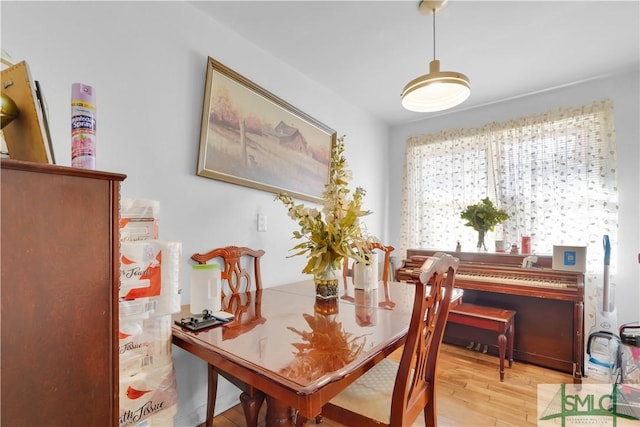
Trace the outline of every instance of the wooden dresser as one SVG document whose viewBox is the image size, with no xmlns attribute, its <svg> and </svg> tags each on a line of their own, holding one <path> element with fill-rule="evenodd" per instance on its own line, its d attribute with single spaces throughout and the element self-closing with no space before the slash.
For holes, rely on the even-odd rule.
<svg viewBox="0 0 640 427">
<path fill-rule="evenodd" d="M 118 336 L 119 233 L 118 229 L 120 186 L 126 175 L 3 159 L 0 164 L 1 230 L 1 333 L 0 426 L 118 426 Z"/>
<path fill-rule="evenodd" d="M 551 269 L 552 256 L 539 255 L 534 268 L 522 268 L 522 261 L 526 255 L 517 255 L 482 252 L 446 252 L 458 258 L 460 262 L 456 275 L 455 286 L 464 289 L 463 302 L 517 311 L 515 322 L 515 339 L 514 358 L 520 360 L 573 374 L 574 382 L 580 382 L 583 374 L 584 344 L 584 274 Z M 496 353 L 495 336 L 454 324 L 448 324 L 444 341 L 467 346 L 470 342 L 488 344 L 489 352 Z M 421 265 L 425 256 L 433 255 L 436 251 L 425 249 L 408 249 L 403 265 L 396 271 L 396 280 L 411 280 L 411 271 Z"/>
</svg>

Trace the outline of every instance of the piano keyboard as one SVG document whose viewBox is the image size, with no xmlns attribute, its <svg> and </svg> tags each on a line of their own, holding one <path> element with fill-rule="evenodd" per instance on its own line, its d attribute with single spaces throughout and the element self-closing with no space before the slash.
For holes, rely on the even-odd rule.
<svg viewBox="0 0 640 427">
<path fill-rule="evenodd" d="M 500 275 L 483 273 L 465 272 L 456 272 L 456 280 L 480 282 L 499 284 L 516 285 L 538 287 L 564 289 L 572 286 L 570 283 L 554 278 L 542 278 L 533 276 L 509 275 Z M 418 278 L 421 270 L 418 268 L 401 268 L 397 271 L 403 276 Z"/>
<path fill-rule="evenodd" d="M 503 284 L 529 286 L 555 288 L 568 288 L 568 283 L 556 279 L 546 278 L 542 279 L 534 276 L 530 277 L 482 274 L 469 272 L 456 272 L 456 280 L 464 280 L 484 282 L 488 282 L 498 284 Z"/>
</svg>

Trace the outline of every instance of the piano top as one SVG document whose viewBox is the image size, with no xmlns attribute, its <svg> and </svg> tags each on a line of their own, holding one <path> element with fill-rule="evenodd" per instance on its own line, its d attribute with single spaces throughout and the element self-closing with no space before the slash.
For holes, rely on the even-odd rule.
<svg viewBox="0 0 640 427">
<path fill-rule="evenodd" d="M 487 264 L 495 266 L 506 266 L 521 267 L 524 258 L 532 254 L 512 254 L 508 252 L 501 253 L 481 251 L 469 252 L 446 251 L 434 249 L 407 249 L 407 259 L 411 259 L 414 256 L 428 256 L 438 252 L 442 252 L 447 253 L 459 259 L 461 263 Z M 551 268 L 552 264 L 552 256 L 535 254 L 539 258 L 533 267 Z"/>
</svg>

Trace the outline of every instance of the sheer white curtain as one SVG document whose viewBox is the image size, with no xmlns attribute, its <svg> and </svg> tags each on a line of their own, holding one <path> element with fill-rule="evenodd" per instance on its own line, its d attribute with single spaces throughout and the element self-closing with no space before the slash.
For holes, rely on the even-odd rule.
<svg viewBox="0 0 640 427">
<path fill-rule="evenodd" d="M 457 241 L 461 242 L 464 249 L 475 248 L 476 232 L 465 226 L 459 215 L 466 205 L 477 202 L 486 196 L 489 189 L 489 146 L 487 137 L 470 129 L 461 129 L 433 135 L 422 135 L 409 138 L 406 151 L 401 207 L 400 253 L 405 254 L 407 248 L 425 248 L 454 249 Z"/>
<path fill-rule="evenodd" d="M 618 199 L 617 191 L 616 147 L 613 105 L 609 99 L 579 108 L 562 109 L 500 123 L 491 123 L 481 128 L 449 130 L 438 134 L 413 136 L 407 139 L 401 206 L 399 254 L 405 254 L 407 248 L 433 248 L 453 250 L 457 240 L 461 242 L 463 251 L 475 251 L 477 234 L 460 219 L 460 212 L 468 205 L 487 197 L 510 215 L 509 220 L 497 227 L 493 236 L 519 245 L 521 236 L 532 236 L 532 249 L 538 254 L 552 254 L 553 245 L 570 245 L 587 246 L 587 272 L 585 287 L 592 290 L 602 284 L 603 254 L 602 239 L 605 234 L 609 235 L 613 249 L 617 240 Z M 612 249 L 611 274 L 615 273 L 616 250 Z M 492 234 L 488 234 L 487 249 L 493 250 Z M 594 297 L 587 292 L 589 300 Z"/>
</svg>

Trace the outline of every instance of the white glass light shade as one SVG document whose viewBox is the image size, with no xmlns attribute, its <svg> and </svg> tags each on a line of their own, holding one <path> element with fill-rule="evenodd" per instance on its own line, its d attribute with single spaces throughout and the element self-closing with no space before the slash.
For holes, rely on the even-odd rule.
<svg viewBox="0 0 640 427">
<path fill-rule="evenodd" d="M 456 72 L 440 72 L 440 63 L 437 59 L 430 62 L 430 72 L 411 81 L 405 86 L 402 92 L 402 106 L 409 110 L 419 112 L 432 112 L 444 110 L 455 106 L 465 101 L 470 96 L 470 84 L 468 79 L 464 74 Z"/>
</svg>

